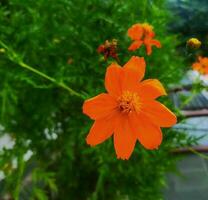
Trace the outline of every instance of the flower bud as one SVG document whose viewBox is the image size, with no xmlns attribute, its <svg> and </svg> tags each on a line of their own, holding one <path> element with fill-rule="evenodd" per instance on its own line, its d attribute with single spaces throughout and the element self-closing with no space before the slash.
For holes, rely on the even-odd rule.
<svg viewBox="0 0 208 200">
<path fill-rule="evenodd" d="M 201 41 L 200 41 L 196 38 L 191 38 L 187 41 L 187 45 L 186 43 L 187 48 L 194 50 L 198 49 L 198 47 L 199 49 L 201 45 Z"/>
</svg>

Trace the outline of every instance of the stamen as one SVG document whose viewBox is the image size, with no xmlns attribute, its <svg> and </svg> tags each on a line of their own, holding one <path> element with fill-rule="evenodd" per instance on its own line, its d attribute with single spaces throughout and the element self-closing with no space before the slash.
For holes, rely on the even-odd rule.
<svg viewBox="0 0 208 200">
<path fill-rule="evenodd" d="M 145 33 L 145 34 L 149 34 L 149 33 L 153 32 L 153 26 L 152 26 L 147 23 L 143 23 L 142 26 Z"/>
<path fill-rule="evenodd" d="M 141 103 L 139 95 L 137 93 L 128 91 L 124 91 L 120 97 L 118 99 L 118 104 L 119 110 L 123 113 L 124 113 L 128 114 L 132 112 L 132 111 L 139 112 L 141 107 Z"/>
</svg>

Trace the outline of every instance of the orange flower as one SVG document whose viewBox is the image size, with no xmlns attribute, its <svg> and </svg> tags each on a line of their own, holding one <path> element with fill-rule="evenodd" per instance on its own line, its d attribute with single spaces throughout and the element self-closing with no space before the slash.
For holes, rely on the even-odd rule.
<svg viewBox="0 0 208 200">
<path fill-rule="evenodd" d="M 142 23 L 144 24 L 135 24 L 131 27 L 128 30 L 128 35 L 133 41 L 133 43 L 129 46 L 128 50 L 130 51 L 134 51 L 139 48 L 140 48 L 142 44 L 144 44 L 146 48 L 147 55 L 150 55 L 152 52 L 152 46 L 156 46 L 157 48 L 161 48 L 161 43 L 157 40 L 154 39 L 155 34 L 153 31 L 153 27 L 150 25 L 146 23 Z"/>
<path fill-rule="evenodd" d="M 205 73 L 204 72 L 204 70 L 201 64 L 197 62 L 192 64 L 192 69 L 199 72 L 201 74 Z"/>
<path fill-rule="evenodd" d="M 166 94 L 165 90 L 160 82 L 156 79 L 150 79 L 142 81 L 145 73 L 145 63 L 144 58 L 134 56 L 122 67 L 115 63 L 112 63 L 107 69 L 105 79 L 105 87 L 108 93 L 102 93 L 92 98 L 85 101 L 83 107 L 83 113 L 87 115 L 95 121 L 86 139 L 87 144 L 94 146 L 101 143 L 113 135 L 114 139 L 114 145 L 117 156 L 117 158 L 125 159 L 129 159 L 134 149 L 137 138 L 143 146 L 148 149 L 156 149 L 162 143 L 162 133 L 160 127 L 169 127 L 175 124 L 177 120 L 175 115 L 167 108 L 162 104 L 154 100 L 158 97 Z"/>
<path fill-rule="evenodd" d="M 193 63 L 192 65 L 192 69 L 197 71 L 201 74 L 205 75 L 208 74 L 208 57 L 203 57 L 199 56 L 198 58 L 198 62 Z"/>
</svg>

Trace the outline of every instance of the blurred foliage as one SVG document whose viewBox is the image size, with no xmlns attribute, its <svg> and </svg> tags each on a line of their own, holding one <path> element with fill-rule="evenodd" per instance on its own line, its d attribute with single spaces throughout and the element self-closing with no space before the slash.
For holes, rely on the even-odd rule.
<svg viewBox="0 0 208 200">
<path fill-rule="evenodd" d="M 85 138 L 92 123 L 87 117 L 82 114 L 82 99 L 71 95 L 68 91 L 49 81 L 23 68 L 8 58 L 7 50 L 0 52 L 0 113 L 1 135 L 8 133 L 15 142 L 14 148 L 1 150 L 0 169 L 4 171 L 6 178 L 0 186 L 1 200 L 6 195 L 19 199 L 43 200 L 50 199 L 102 200 L 106 199 L 115 200 L 129 199 L 134 200 L 162 200 L 162 189 L 165 185 L 165 173 L 175 169 L 176 157 L 171 154 L 172 149 L 179 147 L 192 144 L 194 140 L 188 139 L 186 135 L 170 129 L 164 129 L 164 142 L 157 151 L 146 151 L 138 142 L 132 156 L 129 161 L 117 160 L 114 151 L 111 139 L 97 147 L 91 148 L 85 144 Z M 147 70 L 145 78 L 151 77 L 159 79 L 167 89 L 179 81 L 185 69 L 183 59 L 176 53 L 176 47 L 179 43 L 177 36 L 167 32 L 167 25 L 172 20 L 163 0 L 133 0 L 129 1 L 121 0 L 58 0 L 54 1 L 46 0 L 5 0 L 0 2 L 0 40 L 19 55 L 13 59 L 25 63 L 56 79 L 57 82 L 65 84 L 88 97 L 94 96 L 104 90 L 103 82 L 105 70 L 110 61 L 106 62 L 96 52 L 97 47 L 107 39 L 117 39 L 118 43 L 120 64 L 124 64 L 132 55 L 145 56 L 147 63 Z M 143 48 L 135 53 L 130 53 L 126 50 L 130 44 L 130 40 L 126 34 L 128 28 L 133 24 L 138 22 L 148 22 L 154 26 L 157 37 L 161 41 L 163 48 L 153 50 L 152 56 L 147 57 Z M 160 99 L 174 111 L 173 104 L 165 97 Z M 34 153 L 30 159 L 23 159 L 29 148 Z"/>
<path fill-rule="evenodd" d="M 189 56 L 189 60 L 192 62 L 196 59 L 195 54 L 199 54 L 201 55 L 208 56 L 207 51 L 208 53 L 208 23 L 207 19 L 208 1 L 206 0 L 196 0 L 192 1 L 186 0 L 168 0 L 168 6 L 172 11 L 176 18 L 175 18 L 174 22 L 170 23 L 170 27 L 173 32 L 180 32 L 181 36 L 180 38 L 182 42 L 181 41 L 181 46 L 183 50 L 184 53 L 185 51 L 185 44 L 188 39 L 194 37 L 198 38 L 202 43 L 202 46 L 199 51 L 193 53 L 192 56 Z"/>
</svg>

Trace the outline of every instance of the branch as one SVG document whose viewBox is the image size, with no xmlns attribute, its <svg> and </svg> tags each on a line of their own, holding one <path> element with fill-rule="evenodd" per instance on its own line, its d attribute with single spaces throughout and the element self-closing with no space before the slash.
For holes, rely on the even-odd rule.
<svg viewBox="0 0 208 200">
<path fill-rule="evenodd" d="M 17 54 L 3 42 L 0 39 L 0 45 L 8 51 L 8 56 L 9 60 L 10 60 L 15 63 L 22 67 L 46 79 L 59 86 L 60 87 L 64 88 L 66 90 L 72 95 L 76 96 L 82 99 L 85 99 L 85 97 L 81 94 L 77 92 L 71 88 L 66 85 L 66 84 L 62 82 L 58 82 L 55 78 L 51 77 L 44 73 L 28 65 L 21 60 L 19 55 Z"/>
</svg>

